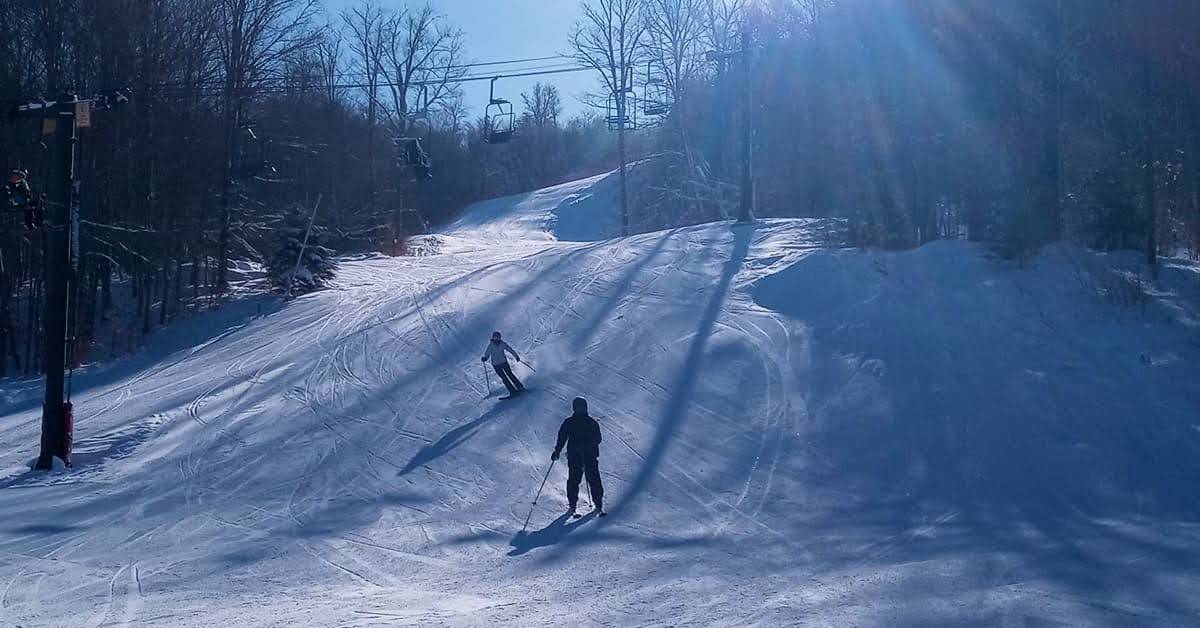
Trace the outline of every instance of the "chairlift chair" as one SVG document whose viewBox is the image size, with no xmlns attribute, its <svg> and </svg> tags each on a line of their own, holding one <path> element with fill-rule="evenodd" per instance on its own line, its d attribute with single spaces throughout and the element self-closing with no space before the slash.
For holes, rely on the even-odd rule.
<svg viewBox="0 0 1200 628">
<path fill-rule="evenodd" d="M 410 129 L 416 128 L 414 137 L 428 136 L 432 125 L 430 115 L 431 104 L 427 85 L 419 85 L 416 110 L 407 111 L 402 119 L 404 126 L 401 130 L 405 136 L 409 136 Z"/>
<path fill-rule="evenodd" d="M 429 128 L 429 103 L 427 86 L 422 85 L 418 97 L 419 108 L 415 111 L 407 114 L 403 119 L 404 124 L 401 129 L 401 135 L 393 138 L 392 142 L 396 153 L 396 167 L 403 172 L 408 168 L 413 168 L 414 179 L 432 179 L 432 171 L 431 160 L 422 145 L 420 124 L 424 124 L 426 136 Z M 416 135 L 409 135 L 410 126 L 419 126 Z"/>
<path fill-rule="evenodd" d="M 271 141 L 263 135 L 257 125 L 249 124 L 239 127 L 235 136 L 235 156 L 233 172 L 235 176 L 245 177 L 255 175 L 269 168 L 269 152 Z"/>
<path fill-rule="evenodd" d="M 637 112 L 636 94 L 632 88 L 625 88 L 624 95 L 625 102 L 623 116 L 618 105 L 618 92 L 610 93 L 607 101 L 605 118 L 610 131 L 629 130 L 636 130 L 638 125 L 636 116 Z"/>
<path fill-rule="evenodd" d="M 396 154 L 396 165 L 398 169 L 413 168 L 417 178 L 427 179 L 432 178 L 432 169 L 429 157 L 422 146 L 420 137 L 393 137 L 392 141 Z"/>
<path fill-rule="evenodd" d="M 515 115 L 511 101 L 495 97 L 494 88 L 495 82 L 501 77 L 495 77 L 491 79 L 489 103 L 485 111 L 485 141 L 490 144 L 508 143 L 512 138 L 515 128 Z"/>
<path fill-rule="evenodd" d="M 672 107 L 671 96 L 662 72 L 655 69 L 653 62 L 647 62 L 647 79 L 644 87 L 643 106 L 643 111 L 647 116 L 658 117 L 669 115 Z"/>
</svg>

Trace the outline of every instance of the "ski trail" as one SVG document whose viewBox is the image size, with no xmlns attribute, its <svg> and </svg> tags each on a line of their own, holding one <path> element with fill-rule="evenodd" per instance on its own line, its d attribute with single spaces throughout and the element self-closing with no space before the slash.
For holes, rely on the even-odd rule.
<svg viewBox="0 0 1200 628">
<path fill-rule="evenodd" d="M 126 584 L 125 591 L 121 599 L 125 602 L 123 616 L 120 625 L 126 627 L 135 625 L 144 605 L 143 592 L 138 563 L 134 562 L 126 571 L 130 578 L 130 582 Z"/>
<path fill-rule="evenodd" d="M 348 575 L 353 579 L 363 584 L 376 588 L 384 588 L 384 586 L 364 576 L 358 572 L 331 560 L 322 554 L 314 550 L 306 543 L 302 541 L 296 541 L 297 545 L 303 549 L 312 556 L 321 562 L 336 570 L 344 573 Z"/>
<path fill-rule="evenodd" d="M 24 566 L 17 571 L 17 572 L 8 582 L 0 596 L 0 610 L 6 618 L 10 616 L 10 607 L 8 599 L 14 584 L 26 574 Z"/>
<path fill-rule="evenodd" d="M 737 325 L 718 322 L 718 325 L 726 326 L 739 332 L 744 336 L 758 349 L 757 353 L 763 366 L 765 399 L 762 405 L 765 409 L 763 423 L 757 431 L 759 435 L 759 443 L 746 477 L 742 491 L 730 506 L 731 510 L 738 510 L 752 491 L 764 455 L 770 456 L 767 463 L 769 470 L 767 480 L 763 483 L 762 494 L 764 499 L 770 488 L 770 482 L 779 457 L 779 447 L 785 439 L 778 428 L 787 412 L 787 407 L 774 401 L 773 383 L 778 381 L 781 389 L 785 380 L 779 363 L 771 358 L 768 349 L 747 333 L 745 329 Z M 747 514 L 752 517 L 756 516 L 759 509 Z M 718 528 L 722 530 L 726 527 L 722 525 Z M 772 448 L 774 453 L 767 454 Z"/>
<path fill-rule="evenodd" d="M 114 612 L 116 603 L 118 582 L 119 578 L 129 569 L 129 564 L 124 564 L 117 569 L 111 577 L 108 583 L 105 602 L 99 617 L 88 624 L 89 628 L 99 628 L 107 623 L 109 618 Z"/>
</svg>

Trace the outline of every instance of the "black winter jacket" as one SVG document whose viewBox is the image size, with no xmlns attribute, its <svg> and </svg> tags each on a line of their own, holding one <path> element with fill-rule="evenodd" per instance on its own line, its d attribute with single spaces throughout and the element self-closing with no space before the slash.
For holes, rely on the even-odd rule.
<svg viewBox="0 0 1200 628">
<path fill-rule="evenodd" d="M 568 459 L 596 459 L 599 455 L 599 448 L 602 438 L 598 422 L 586 414 L 576 414 L 563 421 L 558 434 L 555 452 L 561 452 L 565 444 L 567 447 Z"/>
</svg>

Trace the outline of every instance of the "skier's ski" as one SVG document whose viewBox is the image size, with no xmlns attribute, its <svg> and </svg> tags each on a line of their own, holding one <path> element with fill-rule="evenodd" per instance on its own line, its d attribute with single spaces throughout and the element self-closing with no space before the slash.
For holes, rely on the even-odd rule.
<svg viewBox="0 0 1200 628">
<path fill-rule="evenodd" d="M 498 397 L 498 399 L 503 400 L 509 400 L 515 397 L 520 396 L 529 390 L 527 389 L 521 389 L 515 393 L 511 393 L 504 396 Z"/>
</svg>

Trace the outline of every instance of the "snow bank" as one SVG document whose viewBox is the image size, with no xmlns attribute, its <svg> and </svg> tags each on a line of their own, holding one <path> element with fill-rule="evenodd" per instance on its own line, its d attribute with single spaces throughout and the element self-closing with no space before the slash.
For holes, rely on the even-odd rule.
<svg viewBox="0 0 1200 628">
<path fill-rule="evenodd" d="M 524 194 L 475 203 L 464 210 L 464 215 L 444 230 L 447 235 L 470 237 L 484 231 L 485 239 L 522 240 L 542 240 L 551 239 L 580 242 L 598 241 L 616 237 L 620 232 L 618 194 L 615 174 L 605 173 L 600 175 Z"/>
<path fill-rule="evenodd" d="M 815 445 L 825 453 L 825 473 L 854 480 L 862 495 L 927 507 L 936 504 L 983 517 L 1001 518 L 1012 512 L 1085 512 L 1099 517 L 1133 513 L 1193 521 L 1200 512 L 1200 496 L 1192 484 L 1200 475 L 1196 427 L 1200 405 L 1200 347 L 1196 343 L 1194 267 L 1170 263 L 1157 291 L 1126 255 L 1101 256 L 1065 247 L 1053 248 L 1022 271 L 964 242 L 942 242 L 904 253 L 822 251 L 754 284 L 755 301 L 800 323 L 812 340 L 796 367 L 803 370 Z"/>
</svg>

